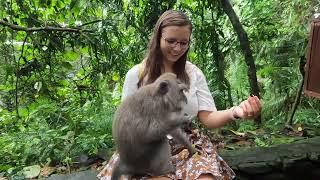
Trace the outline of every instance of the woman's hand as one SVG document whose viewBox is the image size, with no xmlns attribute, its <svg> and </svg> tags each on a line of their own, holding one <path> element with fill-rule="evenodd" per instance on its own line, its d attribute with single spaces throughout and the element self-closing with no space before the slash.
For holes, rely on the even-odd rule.
<svg viewBox="0 0 320 180">
<path fill-rule="evenodd" d="M 234 107 L 233 112 L 233 116 L 237 118 L 249 119 L 253 119 L 259 116 L 261 112 L 261 100 L 256 96 L 250 96 L 245 100 L 241 102 L 238 106 Z"/>
</svg>

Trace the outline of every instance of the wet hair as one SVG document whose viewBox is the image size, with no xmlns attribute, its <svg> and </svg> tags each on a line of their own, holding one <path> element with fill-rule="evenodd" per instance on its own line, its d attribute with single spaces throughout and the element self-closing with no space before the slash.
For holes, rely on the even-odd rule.
<svg viewBox="0 0 320 180">
<path fill-rule="evenodd" d="M 140 87 L 143 85 L 149 84 L 155 81 L 161 74 L 161 70 L 163 67 L 163 55 L 160 48 L 160 40 L 163 28 L 170 26 L 188 26 L 190 29 L 190 34 L 192 31 L 192 23 L 184 13 L 180 11 L 171 10 L 167 10 L 161 15 L 155 25 L 154 29 L 153 34 L 150 40 L 147 53 L 144 60 L 144 67 L 142 72 L 139 78 L 138 87 Z M 187 59 L 187 55 L 189 47 L 184 54 L 174 63 L 173 67 L 173 71 L 181 81 L 189 86 L 190 82 L 189 77 L 185 69 Z"/>
</svg>

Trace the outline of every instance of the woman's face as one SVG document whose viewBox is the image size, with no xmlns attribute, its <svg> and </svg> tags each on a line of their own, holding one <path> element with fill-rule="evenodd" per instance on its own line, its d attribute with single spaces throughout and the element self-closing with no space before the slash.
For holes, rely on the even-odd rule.
<svg viewBox="0 0 320 180">
<path fill-rule="evenodd" d="M 186 26 L 168 26 L 162 29 L 162 32 L 160 40 L 160 45 L 161 51 L 163 55 L 163 59 L 164 63 L 173 64 L 186 52 L 189 46 L 189 41 L 191 32 L 190 28 L 187 24 Z"/>
</svg>

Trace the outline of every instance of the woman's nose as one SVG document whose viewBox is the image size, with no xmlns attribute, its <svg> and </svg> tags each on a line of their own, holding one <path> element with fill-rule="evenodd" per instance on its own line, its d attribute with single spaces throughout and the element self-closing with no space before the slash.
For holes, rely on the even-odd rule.
<svg viewBox="0 0 320 180">
<path fill-rule="evenodd" d="M 177 43 L 173 49 L 173 50 L 177 51 L 181 51 L 182 50 L 181 45 L 180 43 Z"/>
</svg>

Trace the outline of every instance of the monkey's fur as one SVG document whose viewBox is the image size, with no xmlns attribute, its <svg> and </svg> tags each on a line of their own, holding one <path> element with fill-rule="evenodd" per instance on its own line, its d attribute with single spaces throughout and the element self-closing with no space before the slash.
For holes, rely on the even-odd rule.
<svg viewBox="0 0 320 180">
<path fill-rule="evenodd" d="M 163 73 L 154 83 L 143 86 L 136 91 L 133 95 L 127 97 L 118 108 L 114 118 L 113 127 L 113 135 L 120 158 L 117 162 L 113 170 L 112 176 L 111 180 L 118 180 L 123 175 L 152 175 L 156 176 L 175 172 L 175 167 L 171 164 L 170 159 L 171 153 L 169 144 L 166 135 L 169 134 L 180 143 L 186 146 L 189 152 L 189 157 L 193 155 L 195 151 L 191 144 L 183 133 L 180 127 L 189 123 L 191 119 L 182 112 L 182 107 L 187 103 L 187 99 L 183 91 L 188 89 L 186 85 L 180 82 L 173 73 Z"/>
</svg>

